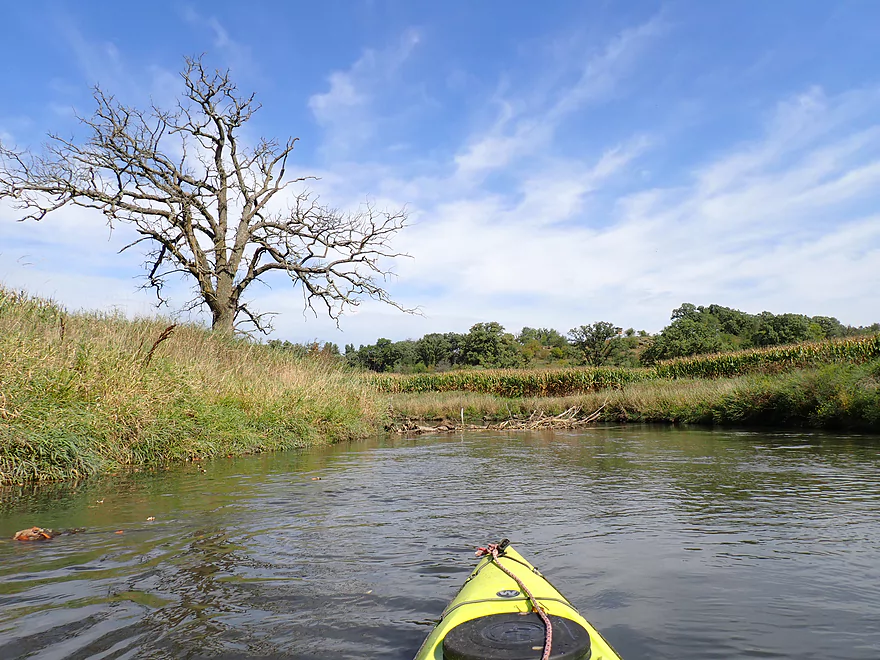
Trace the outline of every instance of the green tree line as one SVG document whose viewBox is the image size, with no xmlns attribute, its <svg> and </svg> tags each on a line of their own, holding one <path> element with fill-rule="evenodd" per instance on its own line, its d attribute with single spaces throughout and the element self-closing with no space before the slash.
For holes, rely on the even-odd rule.
<svg viewBox="0 0 880 660">
<path fill-rule="evenodd" d="M 834 317 L 787 313 L 775 315 L 766 311 L 759 314 L 750 314 L 720 305 L 696 306 L 690 303 L 686 303 L 672 312 L 670 324 L 653 339 L 641 356 L 641 362 L 647 366 L 661 360 L 700 354 L 755 348 L 880 332 L 880 322 L 866 327 L 856 327 L 843 324 Z"/>
<path fill-rule="evenodd" d="M 393 341 L 382 337 L 374 344 L 355 347 L 352 343 L 345 346 L 344 359 L 353 367 L 379 372 L 419 373 L 464 368 L 505 368 L 582 365 L 632 367 L 653 365 L 658 361 L 678 357 L 880 332 L 880 322 L 863 328 L 845 325 L 833 317 L 786 313 L 777 315 L 767 312 L 752 314 L 719 305 L 699 306 L 687 302 L 672 312 L 671 323 L 655 336 L 630 328 L 626 330 L 610 322 L 600 321 L 576 327 L 563 334 L 555 329 L 523 327 L 518 334 L 509 333 L 499 322 L 478 322 L 466 333 L 430 333 L 416 340 Z"/>
<path fill-rule="evenodd" d="M 625 332 L 612 324 L 602 321 L 572 329 L 567 336 L 554 329 L 525 327 L 517 334 L 510 333 L 498 322 L 477 323 L 466 333 L 430 333 L 417 340 L 392 341 L 382 337 L 374 344 L 356 348 L 351 343 L 345 347 L 345 358 L 352 366 L 379 372 L 395 371 L 409 373 L 432 371 L 444 371 L 459 368 L 508 368 L 588 364 L 595 365 L 639 366 L 638 352 L 648 338 L 648 332 L 630 329 Z"/>
</svg>

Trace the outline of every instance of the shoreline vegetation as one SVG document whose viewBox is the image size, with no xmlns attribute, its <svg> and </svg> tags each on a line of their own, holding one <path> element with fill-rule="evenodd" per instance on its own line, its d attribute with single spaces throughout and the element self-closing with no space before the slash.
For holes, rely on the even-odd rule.
<svg viewBox="0 0 880 660">
<path fill-rule="evenodd" d="M 566 368 L 465 370 L 416 374 L 374 373 L 368 375 L 379 390 L 390 393 L 416 393 L 462 391 L 493 394 L 504 397 L 561 396 L 608 389 L 622 389 L 635 383 L 684 379 L 706 379 L 729 378 L 755 373 L 769 375 L 800 369 L 821 367 L 830 364 L 861 364 L 880 358 L 880 334 L 876 334 L 724 353 L 696 355 L 659 362 L 650 367 L 572 367 Z"/>
<path fill-rule="evenodd" d="M 152 469 L 175 461 L 196 460 L 301 447 L 366 437 L 384 423 L 384 402 L 375 389 L 351 372 L 327 360 L 304 358 L 245 340 L 231 339 L 193 325 L 176 325 L 162 318 L 128 320 L 113 313 L 71 313 L 53 302 L 0 288 L 0 485 L 46 480 L 75 479 L 122 469 Z"/>
<path fill-rule="evenodd" d="M 159 468 L 176 461 L 208 459 L 358 439 L 385 430 L 405 432 L 459 430 L 463 428 L 568 428 L 589 422 L 647 422 L 804 427 L 880 432 L 880 334 L 664 361 L 647 368 L 601 367 L 594 368 L 477 370 L 403 375 L 364 373 L 325 353 L 304 354 L 246 340 L 231 339 L 205 329 L 158 318 L 128 320 L 116 313 L 72 313 L 53 302 L 0 287 L 0 485 L 83 478 L 96 473 Z"/>
<path fill-rule="evenodd" d="M 506 397 L 476 392 L 440 392 L 416 394 L 405 393 L 391 395 L 397 432 L 451 431 L 460 428 L 547 428 L 546 424 L 535 426 L 536 415 L 546 417 L 563 416 L 558 428 L 572 428 L 572 421 L 587 418 L 595 422 L 618 423 L 656 423 L 834 429 L 880 433 L 880 358 L 860 365 L 843 363 L 773 374 L 751 374 L 732 378 L 655 380 L 634 383 L 621 388 L 596 390 L 573 395 L 549 397 Z"/>
</svg>

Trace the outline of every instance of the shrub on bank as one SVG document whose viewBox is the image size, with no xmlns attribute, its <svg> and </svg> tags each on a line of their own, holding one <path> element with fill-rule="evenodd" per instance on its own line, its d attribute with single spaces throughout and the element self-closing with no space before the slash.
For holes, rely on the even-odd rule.
<svg viewBox="0 0 880 660">
<path fill-rule="evenodd" d="M 725 397 L 714 407 L 712 422 L 724 424 L 758 424 L 778 426 L 805 426 L 821 428 L 880 430 L 880 359 L 864 365 L 844 364 L 827 365 L 817 369 L 799 371 L 778 377 L 764 376 L 750 379 L 745 386 Z"/>
</svg>

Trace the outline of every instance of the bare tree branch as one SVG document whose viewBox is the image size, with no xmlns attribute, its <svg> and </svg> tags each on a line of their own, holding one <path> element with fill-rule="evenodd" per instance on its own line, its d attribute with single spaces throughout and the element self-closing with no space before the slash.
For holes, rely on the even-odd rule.
<svg viewBox="0 0 880 660">
<path fill-rule="evenodd" d="M 298 140 L 261 139 L 250 147 L 237 133 L 260 108 L 253 95 L 240 95 L 228 72 L 206 70 L 200 58 L 187 58 L 183 72 L 184 92 L 173 110 L 151 106 L 147 111 L 127 106 L 97 87 L 92 91 L 97 108 L 91 117 L 77 117 L 89 135 L 83 141 L 52 134 L 40 155 L 0 144 L 0 198 L 9 199 L 22 214 L 20 220 L 40 220 L 69 204 L 101 211 L 112 228 L 118 222 L 131 225 L 140 237 L 121 251 L 146 243 L 153 247 L 146 253 L 144 286 L 154 290 L 159 304 L 167 302 L 161 292 L 169 277 L 184 275 L 193 282 L 195 293 L 190 308 L 206 305 L 211 310 L 214 330 L 230 333 L 245 325 L 266 333 L 271 313 L 252 311 L 242 298 L 248 286 L 275 272 L 283 273 L 303 292 L 305 308 L 317 314 L 319 309 L 338 322 L 342 312 L 369 297 L 413 313 L 392 300 L 385 288 L 387 262 L 403 255 L 392 248 L 391 240 L 407 223 L 407 210 L 379 211 L 368 203 L 352 213 L 326 207 L 306 189 L 298 192 L 285 212 L 277 209 L 276 197 L 292 185 L 303 185 L 314 177 L 286 178 L 288 163 Z"/>
</svg>

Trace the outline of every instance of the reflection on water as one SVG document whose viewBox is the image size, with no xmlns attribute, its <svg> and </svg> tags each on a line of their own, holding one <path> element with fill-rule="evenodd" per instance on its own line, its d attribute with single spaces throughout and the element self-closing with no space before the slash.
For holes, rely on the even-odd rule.
<svg viewBox="0 0 880 660">
<path fill-rule="evenodd" d="M 875 660 L 880 654 L 880 443 L 878 438 L 607 427 L 572 433 L 486 433 L 452 437 L 388 440 L 206 464 L 206 474 L 192 464 L 157 474 L 125 475 L 81 484 L 0 491 L 0 658 L 411 658 L 432 624 L 472 567 L 472 546 L 507 535 L 557 584 L 627 659 L 820 658 Z M 12 543 L 13 532 L 35 524 L 56 528 L 84 527 L 87 531 L 38 544 Z"/>
</svg>

